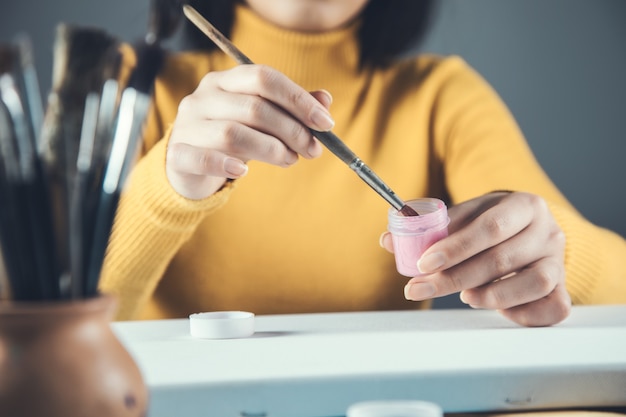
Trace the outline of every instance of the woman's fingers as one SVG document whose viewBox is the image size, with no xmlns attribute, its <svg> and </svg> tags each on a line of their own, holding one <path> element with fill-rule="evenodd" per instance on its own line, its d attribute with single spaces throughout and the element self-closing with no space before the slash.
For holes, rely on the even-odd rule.
<svg viewBox="0 0 626 417">
<path fill-rule="evenodd" d="M 212 95 L 210 99 L 206 99 L 203 103 L 192 103 L 193 106 L 202 106 L 204 113 L 201 120 L 208 121 L 234 122 L 266 134 L 275 141 L 280 142 L 285 150 L 295 155 L 300 154 L 307 158 L 319 157 L 320 149 L 314 146 L 315 142 L 309 129 L 282 109 L 271 102 L 258 96 L 232 93 L 220 91 Z M 197 136 L 195 140 L 207 144 L 208 134 Z M 216 128 L 217 124 L 205 125 L 204 131 L 208 133 L 208 128 Z M 232 136 L 224 135 L 224 139 L 231 139 Z M 257 159 L 255 155 L 250 155 L 250 159 Z"/>
<path fill-rule="evenodd" d="M 524 193 L 489 194 L 451 208 L 449 212 L 452 219 L 449 236 L 433 244 L 420 259 L 418 266 L 422 274 L 410 279 L 405 287 L 405 298 L 418 301 L 460 292 L 462 300 L 473 307 L 499 310 L 506 316 L 520 324 L 538 326 L 554 324 L 565 318 L 569 313 L 571 301 L 565 289 L 565 274 L 564 257 L 565 239 L 564 234 L 553 218 L 545 202 L 540 197 Z M 381 246 L 389 251 L 393 250 L 389 233 L 384 233 L 380 239 Z"/>
<path fill-rule="evenodd" d="M 327 109 L 330 109 L 330 107 L 333 101 L 333 98 L 331 94 L 326 90 L 315 90 L 317 91 L 312 91 L 310 94 Z"/>
<path fill-rule="evenodd" d="M 507 309 L 499 310 L 502 315 L 519 324 L 525 326 L 548 326 L 556 324 L 567 318 L 571 310 L 571 299 L 569 293 L 566 291 L 564 283 L 561 283 L 547 296 L 530 303 L 520 305 Z"/>
<path fill-rule="evenodd" d="M 518 234 L 533 222 L 538 211 L 537 207 L 543 200 L 530 195 L 525 195 L 522 200 L 522 196 L 514 196 L 511 193 L 510 197 L 486 200 L 490 201 L 497 201 L 498 203 L 487 207 L 484 211 L 472 211 L 472 216 L 464 215 L 463 227 L 450 234 L 447 238 L 433 244 L 424 254 L 418 262 L 418 269 L 423 273 L 431 273 L 451 267 L 471 258 L 476 255 L 505 241 Z M 501 261 L 506 261 L 506 252 L 495 253 Z M 452 211 L 451 218 L 456 214 Z M 460 223 L 457 218 L 456 223 Z"/>
<path fill-rule="evenodd" d="M 196 176 L 212 176 L 229 178 L 233 179 L 241 177 L 247 173 L 248 169 L 247 165 L 239 159 L 230 156 L 222 152 L 208 148 L 200 148 L 183 143 L 171 144 L 167 157 L 170 168 L 183 175 Z"/>
<path fill-rule="evenodd" d="M 218 190 L 227 178 L 234 179 L 246 174 L 248 161 L 255 160 L 283 167 L 287 167 L 297 162 L 299 155 L 309 158 L 319 157 L 322 152 L 321 144 L 314 138 L 310 130 L 329 130 L 334 123 L 327 109 L 332 104 L 332 97 L 326 90 L 319 90 L 309 93 L 281 73 L 266 66 L 246 65 L 226 71 L 208 73 L 195 91 L 181 100 L 168 144 L 166 170 L 169 182 L 180 195 L 195 199 L 203 198 Z"/>
<path fill-rule="evenodd" d="M 516 278 L 537 277 L 540 282 L 546 284 L 550 277 L 553 281 L 553 287 L 563 274 L 563 259 L 564 235 L 557 227 L 550 228 L 542 222 L 535 222 L 528 226 L 518 233 L 507 239 L 449 268 L 444 269 L 432 274 L 427 274 L 413 278 L 408 284 L 425 281 L 430 281 L 435 287 L 437 296 L 442 296 L 478 287 L 514 274 L 518 274 Z M 503 283 L 519 282 L 515 279 L 511 281 L 505 280 L 499 281 L 502 290 L 511 291 L 507 293 L 511 303 L 519 294 L 515 289 Z M 505 308 L 509 306 L 491 304 L 487 308 Z M 557 271 L 548 267 L 551 265 L 562 265 Z M 536 291 L 537 296 L 545 296 L 548 292 Z M 532 300 L 526 299 L 517 302 L 527 302 Z M 531 285 L 527 289 L 535 288 Z M 503 299 L 503 295 L 498 298 Z"/>
<path fill-rule="evenodd" d="M 542 259 L 522 270 L 511 275 L 478 287 L 474 287 L 461 292 L 461 301 L 475 308 L 482 308 L 504 310 L 536 301 L 551 294 L 561 282 L 565 271 L 561 260 L 552 257 Z"/>
<path fill-rule="evenodd" d="M 190 136 L 195 135 L 196 139 L 192 141 L 178 140 L 170 142 L 176 143 L 184 143 L 197 148 L 201 156 L 205 149 L 212 149 L 235 157 L 243 161 L 256 160 L 283 167 L 292 166 L 298 159 L 298 154 L 292 150 L 283 142 L 278 140 L 273 136 L 260 131 L 242 123 L 228 120 L 210 120 L 196 123 L 187 128 L 181 128 L 175 133 L 179 137 L 184 137 L 185 133 Z M 198 130 L 202 131 L 202 136 L 198 139 Z M 171 143 L 170 148 L 174 149 Z"/>
<path fill-rule="evenodd" d="M 246 126 L 268 136 L 260 135 L 263 140 L 261 145 L 250 149 L 250 155 L 240 155 L 242 160 L 257 159 L 271 163 L 277 160 L 279 165 L 284 165 L 284 160 L 291 164 L 297 160 L 297 153 L 309 159 L 317 157 L 322 153 L 321 145 L 311 134 L 309 127 L 321 130 L 328 130 L 333 123 L 327 108 L 332 102 L 332 96 L 325 90 L 307 92 L 280 73 L 267 67 L 244 66 L 249 68 L 210 73 L 204 77 L 196 91 L 181 101 L 171 140 L 173 142 L 182 142 L 201 147 L 222 147 L 225 152 L 240 136 L 236 130 L 238 125 Z M 325 126 L 315 125 L 302 114 L 323 112 L 329 121 Z M 209 129 L 218 127 L 223 130 L 216 135 L 208 136 Z M 284 154 L 283 159 L 271 153 L 280 151 Z M 207 125 L 208 121 L 221 121 L 225 123 Z M 269 137 L 283 144 L 273 144 L 268 141 Z M 213 144 L 210 139 L 218 140 Z"/>
<path fill-rule="evenodd" d="M 218 86 L 224 90 L 239 93 L 257 95 L 266 99 L 276 104 L 308 127 L 322 131 L 330 130 L 334 126 L 334 122 L 327 109 L 307 91 L 295 83 L 282 73 L 264 65 L 241 65 L 229 71 L 229 76 L 217 78 Z"/>
<path fill-rule="evenodd" d="M 166 157 L 166 171 L 169 183 L 177 193 L 189 199 L 196 200 L 204 198 L 218 190 L 225 182 L 227 178 L 235 179 L 245 175 L 248 169 L 244 162 L 219 151 L 207 148 L 201 148 L 183 143 L 170 143 Z"/>
</svg>

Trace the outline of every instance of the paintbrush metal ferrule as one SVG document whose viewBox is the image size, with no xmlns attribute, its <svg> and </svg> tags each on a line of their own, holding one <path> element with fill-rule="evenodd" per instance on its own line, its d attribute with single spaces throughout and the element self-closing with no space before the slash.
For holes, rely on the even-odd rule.
<svg viewBox="0 0 626 417">
<path fill-rule="evenodd" d="M 76 165 L 77 171 L 85 173 L 89 172 L 92 163 L 96 134 L 97 120 L 99 109 L 100 96 L 96 93 L 89 93 L 86 98 L 82 125 L 81 136 L 79 143 L 78 155 Z"/>
<path fill-rule="evenodd" d="M 349 167 L 366 183 L 375 191 L 388 202 L 391 206 L 400 211 L 405 205 L 405 203 L 383 182 L 381 178 L 370 169 L 363 161 L 357 158 L 349 164 Z"/>
<path fill-rule="evenodd" d="M 121 99 L 119 109 L 119 115 L 109 159 L 107 166 L 103 183 L 103 188 L 104 192 L 111 194 L 115 192 L 119 185 L 121 178 L 125 156 L 129 146 L 130 139 L 135 110 L 135 103 L 137 99 L 137 91 L 133 88 L 126 88 Z"/>
<path fill-rule="evenodd" d="M 94 144 L 94 148 L 92 152 L 92 167 L 90 175 L 90 183 L 93 189 L 100 187 L 104 170 L 111 150 L 114 133 L 114 126 L 118 104 L 119 83 L 115 80 L 111 79 L 106 81 L 103 86 L 99 105 Z"/>
<path fill-rule="evenodd" d="M 382 197 L 392 206 L 398 210 L 405 206 L 404 202 L 392 191 L 390 187 L 386 185 L 382 179 L 376 174 L 352 151 L 333 133 L 329 131 L 325 132 L 310 129 L 313 135 L 323 144 L 336 156 L 346 164 L 367 184 Z"/>
<path fill-rule="evenodd" d="M 142 128 L 150 103 L 150 97 L 146 94 L 142 93 L 131 87 L 127 87 L 123 93 L 119 108 L 119 117 L 115 131 L 112 148 L 103 183 L 103 190 L 110 194 L 121 188 L 128 172 L 129 164 L 135 154 Z"/>
</svg>

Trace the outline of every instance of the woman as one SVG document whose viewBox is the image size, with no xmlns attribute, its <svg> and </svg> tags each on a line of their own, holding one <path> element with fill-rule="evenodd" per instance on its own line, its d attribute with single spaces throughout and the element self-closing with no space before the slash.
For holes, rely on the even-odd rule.
<svg viewBox="0 0 626 417">
<path fill-rule="evenodd" d="M 618 235 L 590 224 L 567 202 L 538 165 L 516 124 L 496 93 L 458 57 L 423 56 L 407 59 L 398 58 L 425 27 L 429 6 L 427 2 L 371 0 L 247 0 L 242 2 L 201 0 L 194 5 L 258 65 L 239 66 L 217 49 L 174 55 L 168 60 L 155 89 L 155 108 L 145 135 L 145 154 L 136 166 L 121 202 L 102 277 L 102 290 L 120 297 L 120 319 L 182 317 L 197 311 L 243 309 L 259 314 L 270 313 L 425 308 L 432 298 L 459 292 L 463 301 L 473 307 L 495 309 L 521 325 L 536 326 L 556 324 L 568 315 L 571 303 L 614 303 L 626 301 L 626 242 Z M 449 236 L 430 247 L 417 264 L 422 274 L 407 280 L 396 273 L 393 257 L 376 244 L 392 251 L 386 228 L 387 204 L 309 134 L 308 128 L 332 130 L 403 198 L 436 197 L 449 203 Z"/>
</svg>

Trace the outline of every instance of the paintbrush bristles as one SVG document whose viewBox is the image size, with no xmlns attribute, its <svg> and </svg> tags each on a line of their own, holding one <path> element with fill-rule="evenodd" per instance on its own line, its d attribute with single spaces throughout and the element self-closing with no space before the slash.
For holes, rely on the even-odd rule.
<svg viewBox="0 0 626 417">
<path fill-rule="evenodd" d="M 407 205 L 405 205 L 397 212 L 407 217 L 414 216 L 419 216 L 419 213 L 409 206 Z"/>
<path fill-rule="evenodd" d="M 154 44 L 171 37 L 178 29 L 182 14 L 181 9 L 182 0 L 151 0 L 150 5 L 150 11 L 148 29 L 145 40 L 149 44 Z"/>
<path fill-rule="evenodd" d="M 83 108 L 87 94 L 91 92 L 100 92 L 105 81 L 111 78 L 117 78 L 119 67 L 119 41 L 100 29 L 61 24 L 57 27 L 53 58 L 53 85 L 48 100 L 40 142 L 42 156 L 48 170 L 62 172 L 61 167 L 67 166 L 64 161 L 68 157 L 73 161 L 76 155 L 83 115 Z M 70 149 L 65 148 L 66 143 L 70 145 Z"/>
<path fill-rule="evenodd" d="M 188 5 L 183 5 L 183 11 L 186 17 L 200 30 L 208 37 L 225 53 L 233 59 L 239 64 L 253 64 L 253 62 L 235 46 L 218 30 L 199 13 L 192 7 Z"/>
</svg>

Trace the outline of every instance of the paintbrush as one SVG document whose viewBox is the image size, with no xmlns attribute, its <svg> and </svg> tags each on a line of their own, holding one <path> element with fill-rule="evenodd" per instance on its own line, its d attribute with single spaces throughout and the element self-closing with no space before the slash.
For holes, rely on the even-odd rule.
<svg viewBox="0 0 626 417">
<path fill-rule="evenodd" d="M 19 232 L 15 213 L 16 204 L 13 194 L 14 186 L 19 180 L 19 168 L 11 118 L 2 100 L 0 100 L 0 200 L 3 204 L 0 204 L 0 259 L 2 260 L 0 268 L 0 281 L 3 287 L 2 291 L 3 297 L 8 297 L 9 286 L 14 288 L 14 292 L 22 294 L 20 286 L 25 281 L 20 279 L 22 267 L 19 249 L 24 241 L 23 234 Z M 15 56 L 15 51 L 11 45 L 0 44 L 0 74 L 11 72 Z"/>
<path fill-rule="evenodd" d="M 15 74 L 16 64 L 9 62 L 10 68 L 6 68 L 6 62 L 0 70 L 0 97 L 12 127 L 13 143 L 3 143 L 3 164 L 6 170 L 6 181 L 3 188 L 7 198 L 3 203 L 12 212 L 8 217 L 13 216 L 11 237 L 18 240 L 14 243 L 20 269 L 18 277 L 11 277 L 17 284 L 15 294 L 18 299 L 27 300 L 49 300 L 58 298 L 59 293 L 57 272 L 58 268 L 50 213 L 47 186 L 36 151 L 35 141 L 31 134 L 28 117 Z M 12 166 L 8 160 L 14 156 L 17 166 Z M 10 240 L 2 245 L 14 245 Z"/>
<path fill-rule="evenodd" d="M 15 151 L 11 120 L 1 99 L 0 101 L 0 201 L 3 201 L 0 205 L 0 288 L 0 298 L 8 298 L 9 287 L 15 287 L 15 291 L 20 293 L 19 285 L 24 282 L 19 278 L 21 274 L 21 260 L 18 248 L 21 242 L 20 237 L 24 235 L 19 232 L 16 222 L 15 211 L 15 202 L 12 191 L 12 185 L 19 180 L 19 168 L 17 162 L 17 155 Z M 4 49 L 0 45 L 0 68 L 5 60 Z"/>
<path fill-rule="evenodd" d="M 347 165 L 366 183 L 373 189 L 401 214 L 405 216 L 415 216 L 419 214 L 416 211 L 404 203 L 381 178 L 370 169 L 353 151 L 349 149 L 345 143 L 333 133 L 329 131 L 325 132 L 310 129 L 311 133 L 334 154 Z M 183 5 L 183 11 L 186 17 L 224 52 L 239 64 L 254 64 L 251 60 L 199 13 L 192 7 L 188 5 Z"/>
<path fill-rule="evenodd" d="M 73 281 L 72 285 L 74 293 L 79 292 L 82 297 L 85 293 L 84 285 L 87 279 L 94 237 L 98 207 L 100 200 L 103 179 L 111 151 L 116 120 L 120 87 L 117 80 L 110 79 L 106 81 L 103 87 L 98 107 L 98 112 L 96 120 L 95 135 L 91 157 L 90 166 L 86 175 L 84 197 L 82 204 L 83 220 L 83 229 L 81 250 L 83 259 L 80 267 L 81 275 L 73 275 Z M 79 148 L 79 159 L 81 159 L 81 152 Z M 83 147 L 83 142 L 81 138 L 81 147 Z"/>
<path fill-rule="evenodd" d="M 96 214 L 88 268 L 84 288 L 86 297 L 96 295 L 101 271 L 122 188 L 137 155 L 143 126 L 149 110 L 154 83 L 165 59 L 165 52 L 160 43 L 173 34 L 178 25 L 180 4 L 177 0 L 152 0 L 148 28 L 145 38 L 135 46 L 137 63 L 121 96 L 118 117 L 111 150 L 103 181 Z"/>
<path fill-rule="evenodd" d="M 89 177 L 93 164 L 93 156 L 96 134 L 100 100 L 100 95 L 96 93 L 88 93 L 86 100 L 80 142 L 76 164 L 76 172 L 70 192 L 69 217 L 69 239 L 71 290 L 71 298 L 76 299 L 82 297 L 85 271 L 85 259 L 84 252 L 86 232 L 90 227 L 87 210 L 85 203 Z"/>
<path fill-rule="evenodd" d="M 64 296 L 68 296 L 72 279 L 69 275 L 70 265 L 69 231 L 70 193 L 76 173 L 76 164 L 82 127 L 86 97 L 90 93 L 100 93 L 106 80 L 117 77 L 120 63 L 119 40 L 100 28 L 86 27 L 64 24 L 59 24 L 56 29 L 53 56 L 52 87 L 48 99 L 42 131 L 39 150 L 50 185 L 51 198 L 57 244 L 61 266 L 64 272 L 63 285 Z"/>
</svg>

